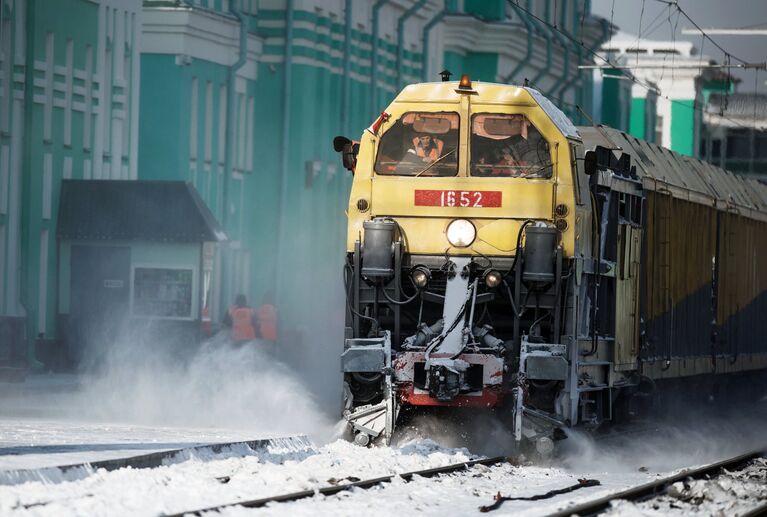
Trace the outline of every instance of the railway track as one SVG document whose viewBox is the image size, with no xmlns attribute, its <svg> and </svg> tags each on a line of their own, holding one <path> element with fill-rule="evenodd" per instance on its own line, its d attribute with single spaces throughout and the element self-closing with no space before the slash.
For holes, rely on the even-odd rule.
<svg viewBox="0 0 767 517">
<path fill-rule="evenodd" d="M 598 515 L 608 510 L 614 501 L 624 500 L 634 502 L 646 501 L 666 494 L 670 486 L 677 482 L 694 479 L 702 479 L 719 475 L 724 470 L 736 470 L 742 468 L 755 459 L 765 457 L 765 450 L 758 450 L 696 468 L 686 469 L 680 472 L 654 481 L 640 485 L 584 503 L 572 506 L 551 514 L 547 517 L 566 517 L 577 515 L 582 517 Z M 767 502 L 758 508 L 742 515 L 752 517 L 759 515 L 767 515 Z"/>
<path fill-rule="evenodd" d="M 289 502 L 312 497 L 318 494 L 329 496 L 353 489 L 368 489 L 382 484 L 391 482 L 397 478 L 401 479 L 407 482 L 417 477 L 423 477 L 428 478 L 467 470 L 478 465 L 490 466 L 508 462 L 514 463 L 513 459 L 503 456 L 474 460 L 433 468 L 354 481 L 347 483 L 326 486 L 318 489 L 306 490 L 249 500 L 233 502 L 199 509 L 189 510 L 173 514 L 167 514 L 163 517 L 180 517 L 186 515 L 201 515 L 205 512 L 221 510 L 228 507 L 239 506 L 250 508 L 259 508 L 271 503 Z"/>
</svg>

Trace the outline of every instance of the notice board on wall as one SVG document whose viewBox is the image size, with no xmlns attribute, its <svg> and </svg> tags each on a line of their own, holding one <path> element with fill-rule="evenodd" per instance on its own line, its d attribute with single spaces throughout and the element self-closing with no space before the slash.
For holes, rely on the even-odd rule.
<svg viewBox="0 0 767 517">
<path fill-rule="evenodd" d="M 193 275 L 192 269 L 136 267 L 134 271 L 133 308 L 133 315 L 147 317 L 186 318 L 192 318 L 192 297 Z"/>
</svg>

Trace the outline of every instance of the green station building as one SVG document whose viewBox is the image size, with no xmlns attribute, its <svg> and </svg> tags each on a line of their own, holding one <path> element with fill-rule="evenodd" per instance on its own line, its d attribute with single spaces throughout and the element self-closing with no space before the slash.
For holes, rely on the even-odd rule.
<svg viewBox="0 0 767 517">
<path fill-rule="evenodd" d="M 358 136 L 406 83 L 437 80 L 445 67 L 455 74 L 468 73 L 475 79 L 535 86 L 577 120 L 576 104 L 593 111 L 593 74 L 577 69 L 590 49 L 597 49 L 613 31 L 606 21 L 590 15 L 590 1 L 525 0 L 516 4 L 500 0 L 160 0 L 0 0 L 0 328 L 0 366 L 37 365 L 38 349 L 52 350 L 73 338 L 61 315 L 70 314 L 78 301 L 61 292 L 79 289 L 71 284 L 74 237 L 58 218 L 63 181 L 102 180 L 186 183 L 210 215 L 209 228 L 220 228 L 223 235 L 183 246 L 139 241 L 112 240 L 135 250 L 133 257 L 151 257 L 165 269 L 181 269 L 202 251 L 206 265 L 195 269 L 194 301 L 187 318 L 191 326 L 209 316 L 215 326 L 237 293 L 244 293 L 254 307 L 267 295 L 277 301 L 282 342 L 332 346 L 341 342 L 344 297 L 342 275 L 346 203 L 351 179 L 330 144 L 334 135 Z M 125 286 L 130 307 L 164 307 L 151 301 L 136 282 L 134 270 Z M 184 274 L 153 273 L 152 281 L 180 282 Z M 174 203 L 166 203 L 171 218 Z"/>
</svg>

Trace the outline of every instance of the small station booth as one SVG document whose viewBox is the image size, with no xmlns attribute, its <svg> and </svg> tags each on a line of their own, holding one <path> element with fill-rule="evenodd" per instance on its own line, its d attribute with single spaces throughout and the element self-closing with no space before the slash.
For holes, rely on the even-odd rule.
<svg viewBox="0 0 767 517">
<path fill-rule="evenodd" d="M 73 366 L 96 364 L 110 346 L 147 344 L 153 348 L 162 346 L 171 351 L 179 351 L 199 343 L 202 323 L 206 318 L 213 280 L 218 243 L 227 240 L 222 228 L 192 185 L 174 181 L 96 181 L 64 180 L 61 189 L 57 232 L 58 248 L 58 333 L 63 339 L 58 344 L 57 359 Z"/>
</svg>

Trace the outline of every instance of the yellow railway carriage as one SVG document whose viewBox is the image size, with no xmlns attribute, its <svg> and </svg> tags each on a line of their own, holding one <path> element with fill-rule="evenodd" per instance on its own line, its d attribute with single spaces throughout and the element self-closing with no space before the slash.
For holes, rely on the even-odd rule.
<svg viewBox="0 0 767 517">
<path fill-rule="evenodd" d="M 633 394 L 645 394 L 659 379 L 712 373 L 703 366 L 713 360 L 722 372 L 763 369 L 767 348 L 742 342 L 759 329 L 742 316 L 766 305 L 764 261 L 752 263 L 766 241 L 767 189 L 607 128 L 577 128 L 550 101 L 532 88 L 471 82 L 465 75 L 460 81 L 408 85 L 356 142 L 339 136 L 333 144 L 354 176 L 349 202 L 346 264 L 347 322 L 342 360 L 347 421 L 358 443 L 391 438 L 401 409 L 415 406 L 492 407 L 507 420 L 517 441 L 534 444 L 540 453 L 550 452 L 558 428 L 579 425 L 597 426 L 632 410 Z M 696 319 L 716 320 L 709 333 L 685 334 Z M 732 357 L 736 334 L 741 357 Z M 729 356 L 721 343 L 726 334 Z"/>
</svg>

